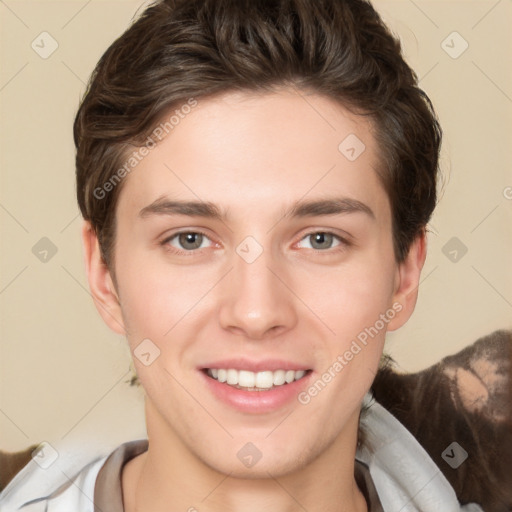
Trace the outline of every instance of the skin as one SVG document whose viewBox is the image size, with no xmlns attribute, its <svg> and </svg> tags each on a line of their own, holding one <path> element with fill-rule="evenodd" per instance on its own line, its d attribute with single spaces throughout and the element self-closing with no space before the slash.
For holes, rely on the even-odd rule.
<svg viewBox="0 0 512 512">
<path fill-rule="evenodd" d="M 144 390 L 149 450 L 124 466 L 122 485 L 126 512 L 199 509 L 205 511 L 358 511 L 368 509 L 353 476 L 360 406 L 377 370 L 386 332 L 401 327 L 413 312 L 426 251 L 425 235 L 416 238 L 404 263 L 397 265 L 393 251 L 390 202 L 377 175 L 379 155 L 370 120 L 354 115 L 328 98 L 287 88 L 263 95 L 237 92 L 203 100 L 125 179 L 116 212 L 115 281 L 101 260 L 97 239 L 88 222 L 84 222 L 82 234 L 89 285 L 99 312 L 111 330 L 126 336 L 132 351 L 147 337 L 160 349 L 160 356 L 147 367 L 134 356 L 134 363 Z M 199 378 L 197 367 L 222 358 L 243 355 L 251 359 L 278 358 L 302 363 L 314 371 L 313 382 L 345 352 L 359 333 L 377 321 L 396 302 L 402 309 L 306 406 L 296 400 L 275 412 L 258 414 L 242 413 L 218 400 Z M 364 203 L 374 212 L 374 218 L 363 212 L 296 218 L 283 215 L 295 201 L 347 197 Z M 156 214 L 141 218 L 138 212 L 164 195 L 173 200 L 213 202 L 228 215 L 222 220 L 193 216 Z M 367 148 L 353 163 L 337 149 L 348 134 L 356 134 Z M 264 250 L 254 262 L 248 264 L 235 250 L 247 236 L 252 236 Z M 201 230 L 207 235 L 198 250 L 180 244 L 175 232 Z M 257 464 L 247 469 L 236 454 L 249 441 L 263 454 Z M 350 243 L 333 238 L 315 245 L 314 233 L 331 232 Z M 184 256 L 171 251 L 188 249 Z"/>
</svg>

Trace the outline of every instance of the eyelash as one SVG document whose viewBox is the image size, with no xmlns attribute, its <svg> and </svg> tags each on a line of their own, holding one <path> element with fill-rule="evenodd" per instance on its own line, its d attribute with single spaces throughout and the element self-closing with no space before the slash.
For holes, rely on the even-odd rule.
<svg viewBox="0 0 512 512">
<path fill-rule="evenodd" d="M 183 234 L 200 234 L 209 239 L 210 239 L 208 235 L 204 232 L 200 230 L 186 230 L 177 232 L 170 236 L 164 239 L 160 244 L 168 251 L 174 254 L 181 256 L 194 256 L 198 253 L 198 249 L 192 250 L 187 251 L 178 249 L 169 245 L 168 245 L 170 241 L 178 237 Z"/>
<path fill-rule="evenodd" d="M 209 236 L 204 232 L 200 230 L 195 230 L 191 231 L 186 230 L 177 232 L 163 240 L 160 245 L 165 247 L 165 249 L 174 254 L 181 256 L 195 256 L 200 249 L 196 249 L 187 251 L 178 249 L 169 245 L 169 242 L 183 234 L 200 234 L 209 239 Z M 330 254 L 342 251 L 353 244 L 346 239 L 331 231 L 315 230 L 317 231 L 311 231 L 305 234 L 299 241 L 300 242 L 312 235 L 318 234 L 331 235 L 341 243 L 333 248 L 322 250 L 311 249 L 318 253 L 323 253 Z"/>
</svg>

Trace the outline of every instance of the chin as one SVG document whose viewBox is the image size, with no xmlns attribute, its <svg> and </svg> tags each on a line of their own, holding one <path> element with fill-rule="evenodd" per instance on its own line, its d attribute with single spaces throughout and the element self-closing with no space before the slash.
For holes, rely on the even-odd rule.
<svg viewBox="0 0 512 512">
<path fill-rule="evenodd" d="M 232 478 L 238 479 L 253 480 L 268 479 L 272 477 L 277 478 L 285 476 L 301 469 L 305 463 L 295 460 L 273 458 L 265 460 L 262 458 L 251 467 L 247 467 L 237 459 L 236 461 L 217 464 L 209 467 L 222 474 L 228 475 Z"/>
<path fill-rule="evenodd" d="M 252 437 L 253 441 L 248 441 L 248 437 L 230 441 L 224 445 L 218 444 L 214 453 L 210 450 L 200 453 L 196 452 L 196 456 L 206 465 L 215 471 L 234 478 L 247 479 L 267 479 L 271 477 L 281 477 L 301 470 L 322 452 L 321 446 L 304 447 L 304 443 L 295 438 L 296 444 L 285 443 L 281 440 L 270 441 L 263 436 L 259 439 Z M 312 451 L 318 451 L 316 455 Z M 268 436 L 268 432 L 264 435 Z"/>
</svg>

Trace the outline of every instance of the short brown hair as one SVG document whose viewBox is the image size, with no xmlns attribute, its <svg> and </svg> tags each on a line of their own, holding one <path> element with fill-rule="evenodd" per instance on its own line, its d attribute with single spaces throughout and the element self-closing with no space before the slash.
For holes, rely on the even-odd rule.
<svg viewBox="0 0 512 512">
<path fill-rule="evenodd" d="M 164 114 L 194 98 L 205 98 L 232 91 L 272 92 L 276 87 L 288 85 L 323 95 L 362 115 L 369 116 L 376 128 L 375 135 L 383 158 L 379 175 L 391 203 L 395 259 L 400 263 L 405 258 L 412 242 L 426 227 L 436 203 L 436 190 L 441 132 L 431 101 L 419 87 L 416 75 L 403 59 L 399 40 L 392 35 L 370 3 L 364 0 L 164 0 L 151 5 L 106 51 L 95 68 L 74 123 L 74 137 L 77 150 L 76 161 L 77 199 L 83 218 L 90 221 L 98 237 L 104 261 L 114 272 L 115 209 L 123 181 L 113 182 L 131 149 L 142 145 Z"/>
</svg>

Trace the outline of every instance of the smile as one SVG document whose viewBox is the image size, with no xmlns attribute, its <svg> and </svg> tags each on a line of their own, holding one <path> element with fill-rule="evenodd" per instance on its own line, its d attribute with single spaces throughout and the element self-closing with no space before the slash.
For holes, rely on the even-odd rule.
<svg viewBox="0 0 512 512">
<path fill-rule="evenodd" d="M 213 369 L 205 368 L 198 373 L 203 376 L 206 387 L 214 397 L 230 407 L 244 413 L 255 414 L 262 414 L 277 411 L 283 407 L 297 402 L 297 397 L 309 384 L 315 373 L 311 370 L 287 370 L 261 371 L 255 372 L 230 368 L 222 369 Z"/>
<path fill-rule="evenodd" d="M 267 391 L 282 386 L 286 385 L 303 378 L 311 370 L 285 370 L 281 369 L 273 371 L 268 370 L 264 371 L 254 372 L 246 370 L 228 369 L 212 369 L 208 368 L 206 371 L 207 375 L 221 383 L 224 383 L 237 389 L 241 389 L 247 391 Z"/>
</svg>

